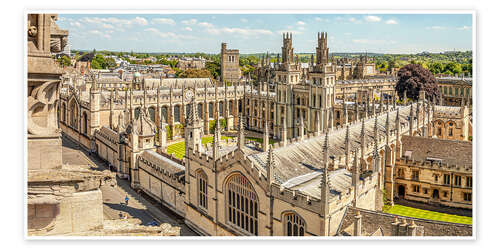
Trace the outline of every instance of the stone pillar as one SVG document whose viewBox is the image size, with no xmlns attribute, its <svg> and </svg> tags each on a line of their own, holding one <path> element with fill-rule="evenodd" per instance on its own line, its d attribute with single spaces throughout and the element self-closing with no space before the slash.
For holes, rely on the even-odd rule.
<svg viewBox="0 0 500 250">
<path fill-rule="evenodd" d="M 354 224 L 354 236 L 362 236 L 362 217 L 358 209 L 356 212 Z"/>
</svg>

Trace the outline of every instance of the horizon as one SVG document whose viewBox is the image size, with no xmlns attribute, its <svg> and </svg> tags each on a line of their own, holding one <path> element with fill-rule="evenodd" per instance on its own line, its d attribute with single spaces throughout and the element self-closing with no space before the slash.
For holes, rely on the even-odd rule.
<svg viewBox="0 0 500 250">
<path fill-rule="evenodd" d="M 69 30 L 69 43 L 72 50 L 89 50 L 126 52 L 133 51 L 137 53 L 197 53 L 216 54 L 220 52 L 220 44 L 225 41 L 230 49 L 240 49 L 240 54 L 273 53 L 280 53 L 282 44 L 282 33 L 289 32 L 293 34 L 293 45 L 295 54 L 314 53 L 317 42 L 317 32 L 327 32 L 330 53 L 364 53 L 368 51 L 375 54 L 415 54 L 424 52 L 439 53 L 450 51 L 472 51 L 473 35 L 473 14 L 165 14 L 60 14 L 57 23 L 61 28 Z"/>
</svg>

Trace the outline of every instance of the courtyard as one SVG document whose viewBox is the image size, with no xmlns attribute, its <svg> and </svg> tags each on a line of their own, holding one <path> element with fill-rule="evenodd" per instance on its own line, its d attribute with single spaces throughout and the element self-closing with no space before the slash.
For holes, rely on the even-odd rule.
<svg viewBox="0 0 500 250">
<path fill-rule="evenodd" d="M 393 206 L 384 206 L 383 212 L 397 215 L 411 217 L 424 219 L 435 220 L 446 222 L 465 224 L 472 225 L 472 217 L 462 216 L 451 214 L 437 212 L 426 210 L 396 204 Z"/>
</svg>

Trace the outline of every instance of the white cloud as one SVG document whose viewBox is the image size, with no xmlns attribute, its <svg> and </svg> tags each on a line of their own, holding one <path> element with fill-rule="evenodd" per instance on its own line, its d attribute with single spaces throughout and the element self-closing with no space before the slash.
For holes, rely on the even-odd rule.
<svg viewBox="0 0 500 250">
<path fill-rule="evenodd" d="M 197 19 L 190 19 L 188 20 L 184 20 L 180 22 L 184 24 L 187 25 L 193 25 L 197 23 Z"/>
<path fill-rule="evenodd" d="M 124 27 L 130 27 L 134 25 L 147 25 L 148 21 L 144 18 L 140 17 L 136 17 L 132 19 L 122 19 L 113 17 L 107 18 L 89 17 L 85 17 L 78 20 L 83 23 L 91 24 L 102 27 L 103 28 L 116 28 L 118 29 Z"/>
<path fill-rule="evenodd" d="M 103 37 L 103 38 L 110 39 L 111 37 L 110 35 L 101 31 L 97 30 L 91 30 L 90 29 L 89 34 L 91 34 Z"/>
<path fill-rule="evenodd" d="M 285 29 L 287 30 L 280 30 L 276 32 L 280 34 L 285 33 L 291 33 L 295 35 L 296 34 L 302 34 L 303 32 L 295 30 L 289 29 Z"/>
<path fill-rule="evenodd" d="M 264 35 L 268 35 L 273 34 L 273 32 L 269 30 L 263 29 L 255 29 L 235 28 L 230 28 L 226 27 L 220 28 L 215 28 L 211 27 L 213 28 L 207 28 L 206 31 L 212 34 L 219 34 L 223 33 L 230 34 L 237 34 L 245 36 Z"/>
<path fill-rule="evenodd" d="M 377 22 L 381 21 L 381 18 L 377 16 L 366 16 L 364 17 L 365 21 L 370 22 Z"/>
<path fill-rule="evenodd" d="M 353 39 L 352 41 L 353 43 L 362 44 L 396 44 L 397 42 L 393 40 L 385 40 L 367 39 Z"/>
<path fill-rule="evenodd" d="M 349 22 L 354 23 L 361 23 L 361 21 L 353 17 L 352 17 L 348 19 Z"/>
<path fill-rule="evenodd" d="M 463 27 L 458 27 L 457 30 L 471 30 L 471 26 L 461 26 Z"/>
<path fill-rule="evenodd" d="M 249 20 L 245 18 L 241 18 L 240 21 L 244 23 L 247 23 L 248 21 Z"/>
<path fill-rule="evenodd" d="M 173 19 L 167 18 L 154 18 L 152 21 L 153 24 L 162 24 L 175 25 L 176 23 Z"/>
<path fill-rule="evenodd" d="M 70 22 L 70 26 L 72 26 L 80 28 L 82 26 L 80 22 L 76 21 L 77 22 Z"/>
<path fill-rule="evenodd" d="M 195 37 L 190 36 L 182 35 L 171 32 L 162 32 L 159 30 L 155 28 L 148 28 L 143 31 L 149 32 L 153 34 L 157 35 L 163 38 L 180 39 L 192 39 Z"/>
<path fill-rule="evenodd" d="M 385 22 L 387 24 L 398 24 L 398 22 L 397 21 L 393 19 L 390 19 Z"/>
<path fill-rule="evenodd" d="M 447 27 L 441 26 L 429 26 L 431 27 L 426 27 L 426 29 L 437 30 L 443 30 L 447 29 Z"/>
<path fill-rule="evenodd" d="M 327 19 L 318 17 L 317 16 L 314 20 L 318 22 L 328 22 L 331 20 Z"/>
<path fill-rule="evenodd" d="M 198 23 L 199 26 L 207 28 L 212 28 L 213 26 L 213 24 L 206 22 L 202 22 Z"/>
<path fill-rule="evenodd" d="M 192 28 L 190 27 L 185 27 L 184 29 L 187 31 L 192 31 Z"/>
<path fill-rule="evenodd" d="M 299 21 L 295 24 L 302 26 L 306 24 L 306 23 L 302 21 Z"/>
<path fill-rule="evenodd" d="M 148 22 L 145 18 L 139 17 L 135 17 L 132 22 L 136 23 L 140 25 L 147 25 L 148 23 Z"/>
</svg>

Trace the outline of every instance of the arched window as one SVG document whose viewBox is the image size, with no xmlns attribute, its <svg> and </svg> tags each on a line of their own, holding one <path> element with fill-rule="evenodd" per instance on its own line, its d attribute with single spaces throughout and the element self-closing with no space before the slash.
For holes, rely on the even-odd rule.
<svg viewBox="0 0 500 250">
<path fill-rule="evenodd" d="M 168 111 L 166 106 L 163 106 L 161 109 L 161 121 L 166 121 L 167 119 L 167 117 Z"/>
<path fill-rule="evenodd" d="M 284 215 L 284 223 L 286 236 L 304 236 L 305 228 L 305 223 L 303 219 L 295 213 L 288 213 Z"/>
<path fill-rule="evenodd" d="M 197 111 L 199 119 L 203 119 L 203 103 L 198 103 L 197 106 Z"/>
<path fill-rule="evenodd" d="M 61 113 L 60 115 L 61 117 L 63 122 L 66 123 L 66 106 L 64 102 L 62 105 Z"/>
<path fill-rule="evenodd" d="M 78 112 L 77 108 L 76 103 L 77 102 L 74 101 L 70 102 L 70 123 L 73 128 L 77 128 L 78 122 Z"/>
<path fill-rule="evenodd" d="M 226 218 L 229 224 L 253 235 L 258 235 L 258 213 L 259 207 L 256 193 L 250 182 L 242 174 L 236 174 L 231 176 L 226 185 L 226 206 L 227 216 Z"/>
<path fill-rule="evenodd" d="M 196 173 L 197 182 L 198 198 L 198 206 L 203 209 L 208 209 L 207 188 L 208 178 L 206 174 L 201 170 Z"/>
<path fill-rule="evenodd" d="M 209 103 L 209 118 L 213 118 L 213 103 Z"/>
<path fill-rule="evenodd" d="M 136 109 L 135 107 L 134 114 L 135 119 L 138 119 L 139 117 L 140 111 L 140 107 L 137 107 Z"/>
<path fill-rule="evenodd" d="M 88 116 L 87 118 L 87 113 L 85 112 L 83 112 L 83 118 L 82 129 L 83 134 L 87 134 L 87 124 L 88 122 L 87 123 L 88 119 L 87 121 Z"/>
<path fill-rule="evenodd" d="M 229 114 L 231 114 L 233 109 L 233 102 L 231 99 L 228 103 L 228 110 Z"/>
<path fill-rule="evenodd" d="M 149 107 L 148 109 L 149 117 L 151 120 L 151 121 L 155 122 L 155 108 L 153 107 Z"/>
<path fill-rule="evenodd" d="M 218 109 L 219 113 L 219 117 L 222 117 L 223 115 L 224 108 L 222 107 L 224 106 L 222 101 L 220 101 L 219 104 L 219 111 Z"/>
<path fill-rule="evenodd" d="M 180 122 L 180 107 L 181 106 L 178 105 L 174 106 L 174 122 Z"/>
</svg>

